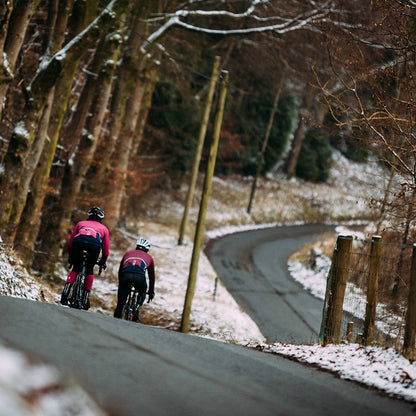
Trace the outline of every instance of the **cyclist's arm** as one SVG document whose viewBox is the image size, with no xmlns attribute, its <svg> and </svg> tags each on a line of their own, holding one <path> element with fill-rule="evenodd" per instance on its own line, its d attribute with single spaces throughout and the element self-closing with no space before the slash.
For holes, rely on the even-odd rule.
<svg viewBox="0 0 416 416">
<path fill-rule="evenodd" d="M 104 263 L 107 259 L 109 255 L 109 234 L 108 229 L 105 229 L 102 246 L 102 259 Z"/>
<path fill-rule="evenodd" d="M 149 283 L 149 292 L 154 292 L 155 280 L 155 271 L 154 262 L 152 261 L 149 265 L 147 271 L 148 271 Z"/>
<path fill-rule="evenodd" d="M 120 279 L 123 268 L 124 256 L 123 257 L 120 263 L 119 268 L 118 275 L 119 279 Z"/>
</svg>

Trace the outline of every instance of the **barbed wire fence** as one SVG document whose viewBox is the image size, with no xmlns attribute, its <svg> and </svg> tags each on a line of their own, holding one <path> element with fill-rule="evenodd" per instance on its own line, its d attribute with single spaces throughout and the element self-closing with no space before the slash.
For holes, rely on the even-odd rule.
<svg viewBox="0 0 416 416">
<path fill-rule="evenodd" d="M 415 339 L 416 329 L 416 245 L 385 243 L 380 236 L 373 236 L 371 240 L 360 239 L 349 236 L 338 236 L 334 250 L 331 268 L 328 275 L 320 335 L 320 340 L 323 344 L 342 342 L 357 342 L 363 345 L 375 345 L 383 347 L 392 347 L 410 359 L 416 359 Z"/>
</svg>

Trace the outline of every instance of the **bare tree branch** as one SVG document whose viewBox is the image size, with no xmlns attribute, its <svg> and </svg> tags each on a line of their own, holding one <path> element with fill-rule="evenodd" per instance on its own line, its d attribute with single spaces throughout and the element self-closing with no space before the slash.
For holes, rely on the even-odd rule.
<svg viewBox="0 0 416 416">
<path fill-rule="evenodd" d="M 184 9 L 178 10 L 174 13 L 163 17 L 168 19 L 162 26 L 148 37 L 142 46 L 143 53 L 148 46 L 154 43 L 170 29 L 174 26 L 182 27 L 187 30 L 195 31 L 208 34 L 221 35 L 245 35 L 272 31 L 278 34 L 282 34 L 293 31 L 306 28 L 312 24 L 321 21 L 333 11 L 332 6 L 334 2 L 329 0 L 318 6 L 313 0 L 309 3 L 314 7 L 310 10 L 305 12 L 299 13 L 294 17 L 284 17 L 276 15 L 270 16 L 261 16 L 255 13 L 259 5 L 267 4 L 271 2 L 264 0 L 253 0 L 248 8 L 243 13 L 235 13 L 223 10 L 211 10 L 207 11 L 201 10 L 188 10 Z M 255 21 L 263 23 L 278 20 L 278 23 L 235 29 L 220 29 L 197 26 L 184 20 L 190 17 L 228 17 L 234 19 L 240 19 L 250 17 Z"/>
</svg>

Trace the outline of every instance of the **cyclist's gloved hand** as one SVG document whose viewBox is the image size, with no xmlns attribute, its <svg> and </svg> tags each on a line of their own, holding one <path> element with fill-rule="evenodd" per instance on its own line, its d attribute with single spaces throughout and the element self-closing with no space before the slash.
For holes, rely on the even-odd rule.
<svg viewBox="0 0 416 416">
<path fill-rule="evenodd" d="M 103 268 L 101 269 L 106 270 L 107 266 L 107 263 L 106 265 L 105 261 L 100 260 L 98 264 L 99 264 L 100 268 Z"/>
<path fill-rule="evenodd" d="M 148 302 L 152 301 L 155 295 L 156 294 L 152 291 L 149 291 L 148 294 Z"/>
<path fill-rule="evenodd" d="M 103 261 L 100 260 L 98 263 L 99 267 L 99 274 L 101 274 L 102 270 L 106 270 L 107 266 L 107 264 Z"/>
</svg>

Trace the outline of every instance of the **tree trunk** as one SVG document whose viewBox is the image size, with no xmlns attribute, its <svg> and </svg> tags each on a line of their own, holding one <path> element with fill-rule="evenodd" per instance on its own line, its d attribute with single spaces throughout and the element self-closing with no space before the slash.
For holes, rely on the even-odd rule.
<svg viewBox="0 0 416 416">
<path fill-rule="evenodd" d="M 30 191 L 26 199 L 26 204 L 21 217 L 15 240 L 15 244 L 26 261 L 30 259 L 31 251 L 34 245 L 37 233 L 41 210 L 46 190 L 50 169 L 55 152 L 56 144 L 53 140 L 45 141 L 49 124 L 50 113 L 55 92 L 55 88 L 52 88 L 47 97 L 47 104 L 49 111 L 43 112 L 41 123 L 38 133 L 39 142 L 43 140 L 42 153 L 39 159 L 30 184 Z M 55 0 L 50 2 L 49 7 L 48 19 L 51 30 L 47 48 L 50 54 L 54 55 L 62 46 L 70 12 L 72 8 L 73 0 L 61 1 Z"/>
<path fill-rule="evenodd" d="M 397 291 L 399 287 L 401 281 L 403 281 L 403 265 L 406 247 L 405 247 L 408 243 L 409 235 L 411 224 L 415 217 L 415 209 L 416 193 L 416 189 L 412 189 L 410 198 L 409 202 L 408 200 L 405 220 L 405 224 L 403 232 L 401 248 L 396 270 L 396 277 L 393 284 L 392 293 L 393 297 L 397 295 Z"/>
<path fill-rule="evenodd" d="M 386 211 L 389 201 L 389 196 L 391 193 L 391 189 L 396 172 L 396 169 L 392 168 L 390 174 L 388 182 L 384 190 L 384 195 L 379 212 L 376 230 L 376 234 L 380 234 L 381 227 L 384 220 Z M 399 109 L 399 102 L 401 102 L 401 96 L 403 88 L 403 81 L 405 73 L 405 66 L 403 62 L 397 66 L 396 70 L 397 72 L 396 76 L 399 81 L 396 88 L 395 92 L 395 96 L 396 100 L 393 109 L 393 113 L 397 113 Z M 404 139 L 398 135 L 392 130 L 391 142 L 398 142 L 398 149 L 401 149 Z M 389 164 L 393 162 L 394 159 L 391 154 L 386 154 L 387 160 Z M 403 151 L 397 149 L 395 153 L 399 153 L 401 159 Z"/>
<path fill-rule="evenodd" d="M 383 201 L 381 202 L 380 211 L 379 209 L 378 219 L 376 223 L 376 233 L 377 235 L 381 233 L 381 227 L 385 219 L 385 215 L 388 203 L 389 197 L 391 193 L 391 189 L 393 182 L 394 177 L 396 173 L 395 169 L 391 169 L 389 178 L 386 187 L 384 188 L 384 192 Z"/>
<path fill-rule="evenodd" d="M 137 45 L 134 57 L 135 64 L 133 68 L 128 68 L 127 80 L 134 78 L 135 82 L 133 91 L 130 95 L 126 106 L 126 110 L 123 116 L 123 121 L 122 128 L 117 137 L 114 152 L 111 158 L 111 170 L 107 171 L 107 191 L 105 197 L 105 204 L 108 215 L 107 223 L 110 228 L 114 228 L 117 224 L 120 218 L 122 207 L 122 199 L 124 194 L 129 164 L 130 156 L 138 147 L 140 142 L 141 136 L 136 134 L 138 129 L 143 128 L 150 107 L 151 99 L 151 93 L 154 88 L 156 75 L 158 70 L 158 66 L 153 64 L 147 56 L 143 56 L 141 51 L 137 50 Z M 151 0 L 149 0 L 146 4 L 142 6 L 141 15 L 132 28 L 133 35 L 130 39 L 135 43 L 141 43 L 142 38 L 146 36 L 148 31 L 147 22 L 143 21 L 143 16 L 147 16 L 150 10 L 154 10 Z M 152 56 L 152 60 L 156 61 L 160 59 L 160 50 L 157 49 L 156 56 Z M 163 4 L 161 0 L 157 6 L 159 13 Z M 171 2 L 169 7 L 173 7 L 176 2 Z M 134 37 L 138 35 L 137 41 Z"/>
<path fill-rule="evenodd" d="M 21 218 L 22 212 L 25 206 L 26 201 L 29 189 L 29 186 L 33 176 L 33 166 L 36 166 L 43 150 L 52 104 L 52 100 L 51 98 L 44 108 L 37 133 L 33 142 L 24 167 L 22 177 L 20 181 L 19 188 L 21 192 L 16 195 L 16 199 L 14 204 L 15 210 L 13 217 L 16 221 L 9 221 L 6 232 L 7 238 L 10 243 L 14 242 L 17 230 L 17 226 Z"/>
<path fill-rule="evenodd" d="M 283 83 L 285 78 L 286 77 L 282 76 L 276 91 L 275 97 L 272 109 L 270 116 L 268 125 L 265 136 L 262 146 L 261 152 L 258 159 L 256 172 L 253 181 L 247 209 L 247 213 L 250 214 L 251 210 L 257 183 L 258 176 L 260 176 L 261 170 L 263 166 L 263 162 L 271 130 L 273 125 L 275 113 L 277 109 L 278 103 L 283 85 Z"/>
<path fill-rule="evenodd" d="M 147 81 L 146 83 L 142 101 L 137 123 L 136 128 L 132 154 L 137 154 L 139 151 L 139 147 L 141 143 L 143 138 L 144 130 L 147 120 L 148 114 L 150 110 L 151 106 L 153 93 L 157 82 L 159 70 L 159 66 L 154 65 L 147 75 Z"/>
<path fill-rule="evenodd" d="M 10 223 L 16 224 L 18 220 L 18 204 L 17 197 L 20 192 L 20 183 L 32 142 L 35 136 L 35 132 L 45 103 L 42 103 L 41 108 L 35 108 L 27 109 L 22 120 L 16 126 L 13 132 L 4 161 L 4 172 L 0 177 L 0 187 L 1 191 L 0 208 L 0 228 L 3 236 L 6 236 L 5 240 L 8 244 L 12 242 L 7 237 L 5 231 Z"/>
<path fill-rule="evenodd" d="M 295 132 L 291 147 L 288 158 L 286 164 L 286 175 L 288 179 L 289 179 L 295 176 L 297 162 L 304 138 L 306 134 L 308 127 L 308 123 L 310 115 L 310 110 L 312 105 L 314 89 L 310 86 L 308 86 L 303 99 L 303 103 L 302 107 L 299 112 L 299 119 L 297 128 Z"/>
<path fill-rule="evenodd" d="M 60 77 L 55 87 L 55 97 L 52 110 L 48 132 L 48 136 L 53 140 L 57 140 L 61 129 L 62 123 L 67 107 L 75 75 L 82 57 L 87 49 L 82 47 L 69 52 L 69 60 L 61 72 Z M 79 1 L 74 4 L 74 10 L 69 21 L 69 26 L 70 38 L 76 37 L 92 20 L 92 15 L 95 11 L 97 6 L 97 0 L 93 2 L 88 2 L 88 9 L 79 5 L 83 3 Z M 74 135 L 73 141 L 77 141 L 80 137 Z"/>
<path fill-rule="evenodd" d="M 286 169 L 286 175 L 288 179 L 289 179 L 295 176 L 296 167 L 298 160 L 299 155 L 305 135 L 307 130 L 307 126 L 309 114 L 308 110 L 302 108 L 299 112 L 299 119 L 297 128 L 295 132 L 290 151 Z"/>
<path fill-rule="evenodd" d="M 88 175 L 88 182 L 87 187 L 93 192 L 97 194 L 102 194 L 101 184 L 105 183 L 105 178 L 111 170 L 111 159 L 116 147 L 119 134 L 124 118 L 129 92 L 134 86 L 135 81 L 138 77 L 138 68 L 141 63 L 139 58 L 137 49 L 141 42 L 143 36 L 142 20 L 148 14 L 147 5 L 142 8 L 137 8 L 131 17 L 129 38 L 123 48 L 121 63 L 119 66 L 111 100 L 109 112 L 109 118 L 103 136 L 100 141 L 95 160 L 99 160 L 99 164 L 92 169 Z"/>
<path fill-rule="evenodd" d="M 145 89 L 143 83 L 137 80 L 134 89 L 131 93 L 126 108 L 123 127 L 120 133 L 116 144 L 116 148 L 112 160 L 112 171 L 108 178 L 108 183 L 106 189 L 106 198 L 105 205 L 107 213 L 107 224 L 111 229 L 116 226 L 120 216 L 122 198 L 128 170 L 128 163 L 132 149 L 134 136 L 139 113 Z"/>
<path fill-rule="evenodd" d="M 11 14 L 13 10 L 13 4 L 8 0 L 0 0 L 0 57 L 0 64 L 3 65 L 3 55 L 4 47 L 6 40 L 8 28 L 9 23 Z M 0 83 L 2 82 L 0 78 Z"/>
<path fill-rule="evenodd" d="M 12 228 L 12 224 L 9 223 L 7 233 L 14 242 L 15 247 L 21 254 L 23 259 L 28 262 L 30 259 L 30 255 L 34 241 L 31 241 L 27 238 L 29 233 L 33 228 L 37 228 L 37 222 L 32 223 L 30 218 L 25 219 L 23 213 L 21 213 L 19 227 Z M 37 138 L 34 143 L 38 146 L 32 146 L 32 150 L 28 157 L 28 162 L 26 166 L 35 163 L 34 159 L 39 159 L 39 153 L 44 149 L 44 145 L 52 104 L 53 98 L 53 94 L 50 94 L 49 100 L 44 110 L 40 124 Z M 25 214 L 28 215 L 29 206 L 34 200 L 36 191 L 31 189 L 26 198 L 26 194 L 22 192 L 19 196 L 22 209 Z M 29 190 L 29 183 L 25 182 L 29 180 L 29 176 L 24 174 L 22 180 L 22 187 Z M 28 204 L 28 198 L 32 202 Z"/>
<path fill-rule="evenodd" d="M 31 18 L 40 1 L 41 0 L 31 1 L 18 1 L 11 14 L 7 30 L 7 36 L 4 45 L 4 53 L 7 58 L 8 70 L 9 75 L 4 78 L 0 75 L 0 117 L 1 117 L 3 105 L 10 81 L 11 81 L 12 77 L 11 75 L 14 69 L 18 55 L 21 49 L 25 36 L 26 31 Z M 3 53 L 1 58 L 3 61 Z M 1 47 L 0 51 L 3 50 Z"/>
<path fill-rule="evenodd" d="M 82 136 L 88 117 L 94 117 L 95 108 L 91 105 L 94 99 L 97 101 L 97 96 L 106 95 L 100 90 L 98 95 L 96 90 L 102 88 L 106 90 L 108 86 L 112 86 L 111 79 L 108 79 L 108 74 L 114 74 L 114 63 L 117 62 L 118 54 L 115 50 L 119 50 L 119 43 L 115 34 L 111 34 L 99 42 L 91 64 L 88 68 L 86 79 L 79 98 L 74 112 L 69 123 L 64 127 L 61 138 L 67 151 L 72 154 L 79 138 Z M 91 134 L 91 130 L 86 130 Z M 93 135 L 95 138 L 99 135 Z"/>
<path fill-rule="evenodd" d="M 126 73 L 123 68 L 119 68 L 115 81 L 109 109 L 109 118 L 102 136 L 100 140 L 100 144 L 94 157 L 99 163 L 91 171 L 87 176 L 87 187 L 94 193 L 102 196 L 101 187 L 105 179 L 106 173 L 110 168 L 110 159 L 115 147 L 125 109 L 127 98 L 128 86 L 125 77 Z"/>
<path fill-rule="evenodd" d="M 5 49 L 6 40 L 10 18 L 13 10 L 13 3 L 7 0 L 0 0 L 0 93 L 6 84 L 6 90 L 8 84 L 11 80 L 13 76 Z M 4 99 L 5 95 L 4 94 L 0 102 L 0 118 L 1 120 L 2 111 L 4 104 Z"/>
<path fill-rule="evenodd" d="M 31 181 L 35 170 L 38 164 L 41 155 L 44 149 L 45 140 L 48 135 L 48 131 L 53 104 L 54 89 L 47 95 L 47 99 L 43 109 L 39 124 L 25 164 L 19 186 L 21 192 L 16 196 L 15 211 L 13 215 L 14 221 L 9 221 L 6 232 L 9 242 L 14 242 L 17 230 L 17 226 L 20 221 L 22 213 L 24 209 Z M 55 53 L 62 46 L 64 31 L 54 30 L 60 27 L 52 27 L 53 34 L 49 41 L 49 49 L 53 48 Z M 59 22 L 60 26 L 68 21 L 68 3 L 62 3 L 67 7 L 62 7 Z M 56 23 L 58 15 L 53 15 L 54 12 L 58 13 L 57 5 L 52 2 L 50 9 L 49 19 Z M 70 5 L 72 7 L 72 0 Z"/>
</svg>

